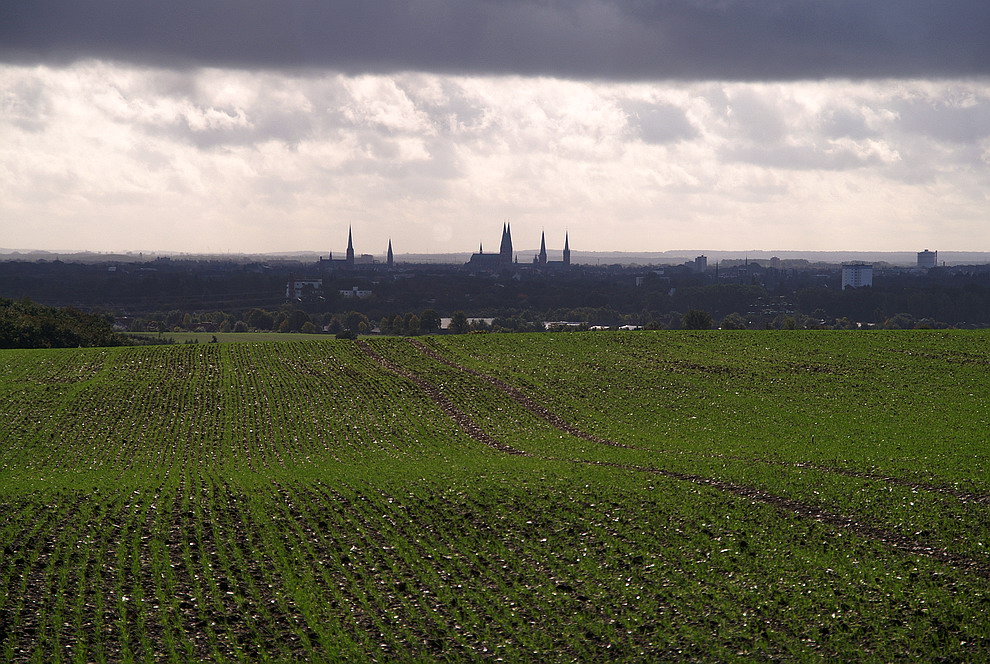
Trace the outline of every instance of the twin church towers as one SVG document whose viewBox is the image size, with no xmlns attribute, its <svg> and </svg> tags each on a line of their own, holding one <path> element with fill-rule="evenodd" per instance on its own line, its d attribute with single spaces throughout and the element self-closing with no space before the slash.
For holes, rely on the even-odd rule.
<svg viewBox="0 0 990 664">
<path fill-rule="evenodd" d="M 518 263 L 518 258 L 514 256 L 511 234 L 511 226 L 506 222 L 503 227 L 499 253 L 484 253 L 483 246 L 479 246 L 479 252 L 472 255 L 466 266 L 473 268 L 494 270 L 508 268 Z M 562 261 L 549 261 L 546 246 L 545 233 L 541 233 L 541 245 L 540 252 L 533 259 L 532 264 L 537 267 L 562 267 L 570 265 L 569 237 L 566 232 Z"/>
</svg>

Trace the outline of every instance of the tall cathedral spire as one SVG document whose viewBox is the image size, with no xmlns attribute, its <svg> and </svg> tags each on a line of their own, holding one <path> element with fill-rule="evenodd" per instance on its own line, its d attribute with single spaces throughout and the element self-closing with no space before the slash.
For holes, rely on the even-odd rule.
<svg viewBox="0 0 990 664">
<path fill-rule="evenodd" d="M 563 251 L 563 263 L 566 265 L 570 265 L 570 258 L 569 239 L 568 234 L 565 230 L 565 243 Z"/>
<path fill-rule="evenodd" d="M 500 262 L 504 265 L 510 265 L 513 259 L 513 255 L 511 235 L 511 226 L 506 222 L 503 228 L 503 233 L 500 248 Z"/>
<path fill-rule="evenodd" d="M 352 231 L 349 225 L 348 236 L 348 245 L 346 251 L 346 261 L 348 265 L 354 265 L 354 250 L 352 238 Z"/>
<path fill-rule="evenodd" d="M 545 239 L 545 232 L 541 232 L 541 246 L 538 259 L 538 263 L 541 265 L 547 265 L 547 253 Z"/>
<path fill-rule="evenodd" d="M 387 253 L 387 267 L 391 269 L 394 265 L 394 259 L 393 250 L 392 246 L 391 239 L 389 239 Z"/>
</svg>

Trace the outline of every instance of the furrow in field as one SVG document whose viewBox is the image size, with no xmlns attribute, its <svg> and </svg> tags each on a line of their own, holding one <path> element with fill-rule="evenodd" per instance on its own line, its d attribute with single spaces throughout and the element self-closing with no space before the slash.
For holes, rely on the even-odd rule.
<svg viewBox="0 0 990 664">
<path fill-rule="evenodd" d="M 611 462 L 545 457 L 540 456 L 545 459 L 604 466 L 651 473 L 678 480 L 692 482 L 755 501 L 771 504 L 782 510 L 850 531 L 868 539 L 876 540 L 899 551 L 927 557 L 986 578 L 990 578 L 990 565 L 911 538 L 903 535 L 882 529 L 847 516 L 836 514 L 812 505 L 780 496 L 757 488 L 687 473 Z M 486 433 L 464 413 L 458 409 L 433 385 L 411 371 L 379 355 L 364 342 L 358 342 L 369 356 L 375 357 L 382 366 L 411 380 L 422 389 L 449 414 L 453 411 L 461 418 L 458 422 L 464 430 L 481 442 L 499 450 L 503 445 Z M 497 385 L 497 379 L 479 374 L 475 374 Z M 511 392 L 506 392 L 511 398 L 516 399 Z M 474 435 L 476 430 L 484 439 Z M 471 369 L 463 368 L 470 373 L 474 373 Z"/>
<path fill-rule="evenodd" d="M 607 462 L 567 459 L 559 460 L 609 467 L 654 474 L 710 487 L 755 501 L 772 505 L 784 511 L 853 532 L 866 538 L 876 540 L 901 551 L 930 558 L 973 573 L 985 578 L 990 578 L 990 565 L 905 536 L 870 525 L 849 517 L 833 513 L 818 507 L 783 497 L 755 488 L 706 477 L 655 468 Z"/>
<path fill-rule="evenodd" d="M 328 489 L 340 506 L 348 513 L 362 535 L 378 576 L 397 580 L 390 585 L 382 578 L 377 579 L 375 593 L 381 596 L 389 613 L 399 619 L 391 627 L 396 632 L 409 631 L 431 657 L 444 653 L 482 653 L 490 650 L 493 645 L 480 628 L 493 620 L 498 612 L 491 607 L 477 604 L 463 589 L 464 582 L 471 577 L 462 566 L 453 564 L 453 549 L 427 546 L 420 540 L 428 534 L 420 530 L 411 532 L 382 513 L 381 505 L 375 498 L 356 493 L 350 498 L 333 489 Z"/>
<path fill-rule="evenodd" d="M 394 643 L 408 643 L 413 650 L 438 628 L 409 593 L 417 586 L 416 575 L 395 552 L 395 542 L 382 540 L 377 533 L 379 513 L 369 517 L 352 505 L 352 499 L 320 484 L 315 488 L 291 491 L 284 487 L 287 512 L 295 524 L 296 538 L 306 553 L 302 568 L 311 568 L 312 576 L 338 604 L 333 614 L 346 616 L 351 637 L 368 651 L 379 651 L 389 657 L 397 657 Z M 363 497 L 355 496 L 354 500 L 361 502 Z M 403 580 L 389 583 L 390 579 Z"/>
<path fill-rule="evenodd" d="M 567 422 L 560 416 L 507 383 L 499 379 L 459 364 L 435 351 L 417 340 L 410 338 L 410 343 L 423 353 L 443 364 L 470 374 L 483 380 L 495 386 L 529 411 L 562 431 L 589 441 L 620 448 L 637 449 L 636 447 L 616 442 L 584 431 Z"/>
<path fill-rule="evenodd" d="M 457 369 L 481 379 L 495 387 L 531 412 L 562 431 L 581 438 L 606 445 L 630 449 L 648 449 L 638 446 L 624 444 L 586 432 L 571 424 L 547 407 L 502 380 L 458 363 L 416 339 L 408 339 L 412 345 L 426 355 L 447 366 Z M 885 482 L 885 483 L 953 497 L 964 502 L 990 504 L 990 495 L 971 492 L 960 491 L 952 487 L 914 481 L 883 474 L 871 473 L 807 462 L 785 462 L 756 457 L 747 457 L 714 453 L 697 453 L 681 452 L 709 458 L 758 463 L 773 466 L 804 468 L 851 477 Z"/>
<path fill-rule="evenodd" d="M 241 614 L 235 624 L 244 647 L 250 647 L 253 658 L 265 653 L 277 653 L 292 660 L 299 660 L 318 639 L 289 589 L 299 584 L 295 570 L 286 563 L 289 547 L 287 535 L 282 528 L 284 518 L 269 511 L 268 495 L 262 499 L 262 504 L 232 492 L 230 498 L 233 504 L 235 498 L 240 508 L 228 507 L 226 518 L 221 520 L 227 544 L 225 554 L 230 556 L 229 568 L 234 574 L 231 589 L 241 606 Z"/>
<path fill-rule="evenodd" d="M 193 660 L 202 661 L 213 658 L 206 632 L 198 628 L 199 598 L 198 576 L 191 560 L 190 548 L 195 548 L 194 533 L 195 514 L 194 510 L 196 483 L 186 474 L 178 485 L 172 506 L 168 532 L 164 538 L 166 567 L 163 571 L 166 588 L 170 591 L 169 596 L 161 599 L 168 602 L 166 614 L 173 617 L 173 636 L 179 638 L 179 644 L 183 651 L 180 656 Z"/>
<path fill-rule="evenodd" d="M 281 513 L 277 518 L 283 538 L 290 541 L 286 555 L 292 556 L 290 564 L 301 588 L 311 593 L 315 588 L 321 599 L 316 605 L 310 605 L 308 639 L 313 648 L 334 651 L 344 660 L 357 646 L 369 652 L 376 650 L 384 630 L 374 596 L 365 587 L 365 574 L 370 567 L 362 554 L 367 547 L 361 546 L 360 533 L 338 506 L 325 504 L 326 494 L 297 486 L 295 490 L 282 486 L 280 490 L 279 506 Z"/>
<path fill-rule="evenodd" d="M 419 387 L 452 419 L 469 435 L 476 440 L 492 448 L 505 453 L 519 455 L 527 455 L 527 453 L 499 441 L 487 433 L 467 415 L 459 409 L 435 386 L 413 373 L 383 357 L 375 351 L 365 341 L 357 341 L 358 346 L 370 357 L 386 369 L 411 381 Z"/>
</svg>

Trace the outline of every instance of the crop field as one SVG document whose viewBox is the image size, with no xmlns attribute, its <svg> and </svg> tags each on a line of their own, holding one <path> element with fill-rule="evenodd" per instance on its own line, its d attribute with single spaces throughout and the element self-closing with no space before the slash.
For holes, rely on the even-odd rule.
<svg viewBox="0 0 990 664">
<path fill-rule="evenodd" d="M 128 333 L 129 336 L 140 338 L 156 338 L 180 344 L 187 343 L 208 343 L 217 342 L 221 343 L 244 342 L 296 342 L 302 340 L 326 340 L 327 336 L 322 334 L 263 332 L 218 332 L 214 333 L 206 332 L 147 332 L 143 333 Z"/>
<path fill-rule="evenodd" d="M 0 352 L 0 662 L 483 661 L 990 661 L 990 333 L 962 331 L 674 331 L 319 340 Z"/>
</svg>

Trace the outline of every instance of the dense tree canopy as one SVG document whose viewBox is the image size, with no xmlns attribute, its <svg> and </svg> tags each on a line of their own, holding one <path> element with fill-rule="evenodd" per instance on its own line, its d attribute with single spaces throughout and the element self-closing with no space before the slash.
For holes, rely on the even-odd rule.
<svg viewBox="0 0 990 664">
<path fill-rule="evenodd" d="M 0 298 L 0 348 L 47 348 L 93 346 L 122 346 L 126 341 L 124 337 L 113 330 L 110 321 L 106 318 L 72 309 L 48 307 L 26 300 L 17 301 Z"/>
</svg>

